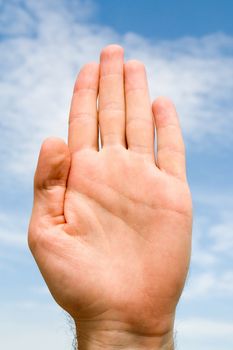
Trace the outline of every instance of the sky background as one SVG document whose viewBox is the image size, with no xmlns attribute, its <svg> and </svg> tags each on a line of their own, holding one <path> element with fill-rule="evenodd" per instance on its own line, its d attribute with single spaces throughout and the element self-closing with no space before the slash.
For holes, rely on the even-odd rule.
<svg viewBox="0 0 233 350">
<path fill-rule="evenodd" d="M 170 96 L 177 106 L 186 143 L 188 175 L 194 204 L 193 252 L 191 266 L 186 286 L 177 311 L 176 331 L 177 350 L 233 350 L 233 180 L 233 26 L 233 2 L 225 0 L 145 0 L 108 1 L 104 0 L 83 1 L 41 0 L 0 0 L 0 165 L 0 348 L 6 350 L 72 349 L 73 336 L 66 314 L 57 306 L 49 294 L 27 247 L 27 229 L 32 203 L 32 188 L 33 174 L 41 141 L 48 136 L 67 137 L 67 119 L 74 80 L 81 66 L 88 61 L 98 60 L 100 48 L 114 42 L 124 46 L 126 59 L 134 58 L 142 60 L 147 68 L 152 99 L 160 95 Z"/>
</svg>

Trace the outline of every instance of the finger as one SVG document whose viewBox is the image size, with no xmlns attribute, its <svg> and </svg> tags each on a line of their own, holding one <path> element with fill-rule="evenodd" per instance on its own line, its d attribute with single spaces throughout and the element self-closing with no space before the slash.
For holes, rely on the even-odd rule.
<svg viewBox="0 0 233 350">
<path fill-rule="evenodd" d="M 152 106 L 155 122 L 157 134 L 157 164 L 160 169 L 183 180 L 186 179 L 185 160 L 185 148 L 177 114 L 174 106 L 172 102 L 164 97 L 160 97 L 154 102 Z"/>
<path fill-rule="evenodd" d="M 99 77 L 99 65 L 96 63 L 91 63 L 84 66 L 81 70 L 76 81 L 73 94 L 71 105 L 69 120 L 69 127 L 68 144 L 71 152 L 79 151 L 84 148 L 92 148 L 96 150 L 98 149 L 98 138 L 97 140 L 98 133 L 97 110 L 97 100 Z"/>
<path fill-rule="evenodd" d="M 42 144 L 34 179 L 34 199 L 33 216 L 37 218 L 44 218 L 53 224 L 62 223 L 64 220 L 64 201 L 66 186 L 70 165 L 70 154 L 68 146 L 62 140 L 55 138 L 49 138 Z"/>
<path fill-rule="evenodd" d="M 126 132 L 128 148 L 133 151 L 150 157 L 154 159 L 154 126 L 147 81 L 144 65 L 140 62 L 132 60 L 125 63 L 125 84 L 126 106 Z"/>
<path fill-rule="evenodd" d="M 123 49 L 117 45 L 111 45 L 102 50 L 100 58 L 100 76 L 99 99 L 99 120 L 101 140 L 103 147 L 118 144 L 125 146 L 125 114 L 124 91 L 123 66 Z"/>
</svg>

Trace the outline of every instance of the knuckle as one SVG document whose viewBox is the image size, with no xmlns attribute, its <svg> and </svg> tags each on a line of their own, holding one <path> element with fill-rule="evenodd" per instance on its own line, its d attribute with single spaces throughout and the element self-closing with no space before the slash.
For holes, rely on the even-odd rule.
<svg viewBox="0 0 233 350">
<path fill-rule="evenodd" d="M 96 119 L 96 116 L 90 113 L 86 112 L 78 112 L 80 113 L 72 114 L 71 113 L 69 120 L 69 124 L 70 124 L 76 121 L 81 122 L 88 122 Z"/>
</svg>

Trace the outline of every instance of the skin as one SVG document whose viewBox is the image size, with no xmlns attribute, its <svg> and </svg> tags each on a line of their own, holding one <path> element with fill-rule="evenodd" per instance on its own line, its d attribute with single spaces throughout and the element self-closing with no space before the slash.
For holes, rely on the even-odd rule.
<svg viewBox="0 0 233 350">
<path fill-rule="evenodd" d="M 58 138 L 50 138 L 44 141 L 40 153 L 34 181 L 34 203 L 29 229 L 29 245 L 41 272 L 54 298 L 73 318 L 76 324 L 80 349 L 173 349 L 172 336 L 176 307 L 184 285 L 189 265 L 191 244 L 192 218 L 192 202 L 185 169 L 185 150 L 175 106 L 166 98 L 160 97 L 151 106 L 145 69 L 141 62 L 133 60 L 124 63 L 123 49 L 115 44 L 102 49 L 99 63 L 89 63 L 82 68 L 76 81 L 70 109 L 68 145 Z M 98 133 L 100 129 L 102 148 L 98 148 Z M 156 129 L 157 150 L 155 155 L 154 134 Z"/>
</svg>

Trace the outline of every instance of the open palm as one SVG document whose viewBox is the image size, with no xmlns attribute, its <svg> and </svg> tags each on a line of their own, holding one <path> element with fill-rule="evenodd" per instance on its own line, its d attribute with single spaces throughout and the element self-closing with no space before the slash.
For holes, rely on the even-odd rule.
<svg viewBox="0 0 233 350">
<path fill-rule="evenodd" d="M 92 63 L 83 67 L 75 85 L 70 114 L 68 146 L 60 139 L 47 139 L 42 146 L 35 177 L 35 201 L 29 229 L 29 244 L 45 280 L 52 294 L 58 303 L 71 314 L 81 329 L 87 327 L 94 328 L 107 322 L 114 327 L 129 331 L 147 334 L 166 334 L 172 330 L 176 305 L 181 294 L 189 265 L 192 217 L 191 199 L 185 173 L 185 161 L 184 146 L 176 113 L 172 103 L 161 97 L 151 107 L 144 68 L 140 62 L 134 61 L 123 62 L 123 50 L 114 44 L 102 50 L 100 65 Z M 156 127 L 157 137 L 157 152 L 154 156 L 154 122 Z M 98 147 L 98 127 L 100 131 L 102 147 Z"/>
</svg>

